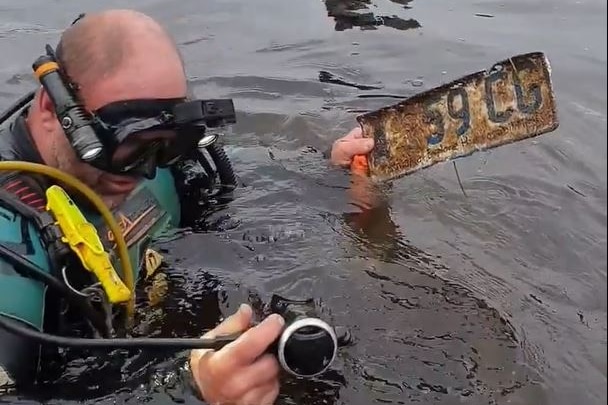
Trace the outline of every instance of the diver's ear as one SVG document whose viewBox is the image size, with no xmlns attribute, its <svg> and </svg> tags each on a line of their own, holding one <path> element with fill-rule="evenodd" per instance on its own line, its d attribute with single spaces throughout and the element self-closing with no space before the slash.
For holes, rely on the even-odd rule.
<svg viewBox="0 0 608 405">
<path fill-rule="evenodd" d="M 35 106 L 38 111 L 38 115 L 40 120 L 41 125 L 48 130 L 52 130 L 56 129 L 59 124 L 57 120 L 57 117 L 53 102 L 48 94 L 45 89 L 41 87 L 39 92 L 36 98 L 36 104 Z"/>
<path fill-rule="evenodd" d="M 41 113 L 52 115 L 53 118 L 55 118 L 56 114 L 54 106 L 52 101 L 49 95 L 45 89 L 41 87 L 39 92 L 38 99 L 38 107 Z"/>
</svg>

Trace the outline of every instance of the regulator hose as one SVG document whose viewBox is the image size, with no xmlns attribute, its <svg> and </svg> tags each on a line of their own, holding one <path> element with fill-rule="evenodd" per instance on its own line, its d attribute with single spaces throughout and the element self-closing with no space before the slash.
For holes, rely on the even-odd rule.
<svg viewBox="0 0 608 405">
<path fill-rule="evenodd" d="M 214 143 L 206 147 L 209 154 L 215 163 L 220 180 L 221 183 L 220 188 L 221 189 L 220 193 L 230 192 L 237 186 L 237 180 L 232 165 L 224 150 L 220 145 Z"/>
<path fill-rule="evenodd" d="M 132 267 L 129 258 L 127 247 L 122 233 L 112 214 L 97 194 L 86 185 L 76 178 L 55 168 L 41 164 L 23 161 L 0 161 L 0 171 L 22 171 L 45 175 L 68 185 L 77 190 L 87 198 L 98 209 L 107 225 L 114 235 L 122 268 L 122 279 L 126 286 L 130 291 L 130 298 L 127 304 L 127 314 L 132 315 L 134 308 L 134 277 Z"/>
<path fill-rule="evenodd" d="M 301 377 L 311 377 L 321 374 L 329 368 L 335 359 L 337 349 L 340 344 L 348 344 L 347 340 L 339 339 L 330 327 L 321 320 L 314 318 L 312 319 L 301 319 L 290 324 L 283 330 L 278 340 L 269 345 L 266 351 L 278 357 L 279 363 L 283 369 L 293 375 Z M 14 334 L 37 342 L 41 344 L 48 344 L 61 347 L 70 347 L 92 349 L 168 350 L 173 351 L 200 349 L 206 349 L 219 350 L 241 336 L 242 332 L 210 338 L 79 338 L 58 336 L 38 331 L 4 315 L 0 315 L 0 327 Z"/>
<path fill-rule="evenodd" d="M 40 268 L 33 263 L 14 252 L 9 248 L 0 243 L 0 255 L 14 266 L 16 271 L 20 272 L 26 276 L 39 281 L 45 284 L 63 294 L 68 302 L 80 308 L 97 330 L 105 337 L 108 335 L 107 331 L 107 327 L 103 318 L 99 313 L 95 311 L 90 302 L 85 298 L 80 296 L 69 288 L 58 279 Z"/>
<path fill-rule="evenodd" d="M 35 92 L 33 90 L 23 96 L 15 102 L 6 110 L 0 113 L 0 125 L 4 122 L 14 114 L 20 109 L 24 107 L 34 98 Z"/>
<path fill-rule="evenodd" d="M 38 331 L 25 326 L 14 320 L 4 315 L 0 315 L 0 327 L 12 333 L 37 342 L 43 344 L 48 344 L 61 347 L 92 348 L 105 349 L 155 349 L 162 350 L 209 349 L 218 350 L 237 339 L 240 334 L 221 336 L 213 338 L 86 338 L 66 337 L 54 335 Z"/>
</svg>

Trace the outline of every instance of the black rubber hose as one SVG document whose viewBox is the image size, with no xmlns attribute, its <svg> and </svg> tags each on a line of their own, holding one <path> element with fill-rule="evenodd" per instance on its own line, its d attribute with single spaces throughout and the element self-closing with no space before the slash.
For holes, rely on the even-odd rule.
<svg viewBox="0 0 608 405">
<path fill-rule="evenodd" d="M 223 148 L 214 142 L 213 144 L 206 147 L 207 150 L 215 164 L 220 178 L 221 186 L 221 193 L 232 192 L 237 185 L 237 179 L 232 166 Z"/>
<path fill-rule="evenodd" d="M 117 338 L 97 339 L 63 337 L 40 332 L 24 326 L 4 316 L 0 316 L 0 327 L 10 332 L 41 343 L 50 344 L 58 346 L 68 346 L 86 348 L 126 348 L 141 349 L 145 348 L 168 349 L 189 349 L 202 348 L 219 349 L 238 338 L 239 334 L 211 339 L 187 338 L 137 338 L 121 339 Z M 0 243 L 0 254 L 12 264 L 26 273 L 25 275 L 42 282 L 64 293 L 69 301 L 81 307 L 95 325 L 95 320 L 103 322 L 100 316 L 90 307 L 90 303 L 68 288 L 60 281 L 6 247 Z"/>
<path fill-rule="evenodd" d="M 197 349 L 211 349 L 218 350 L 237 339 L 241 333 L 213 338 L 110 338 L 106 339 L 86 338 L 78 338 L 58 336 L 37 331 L 22 325 L 15 321 L 5 316 L 0 316 L 0 327 L 14 334 L 45 344 L 63 347 L 94 348 L 111 349 L 163 349 L 174 350 Z"/>
<path fill-rule="evenodd" d="M 53 288 L 63 295 L 69 302 L 82 310 L 84 314 L 98 331 L 104 336 L 108 335 L 107 327 L 101 314 L 96 311 L 86 299 L 70 289 L 58 279 L 16 253 L 2 244 L 0 244 L 0 255 L 13 265 L 18 272 L 23 276 L 31 278 L 41 282 Z"/>
<path fill-rule="evenodd" d="M 7 110 L 3 111 L 0 115 L 0 124 L 4 123 L 10 117 L 32 100 L 35 94 L 33 90 L 23 96 L 10 106 Z"/>
</svg>

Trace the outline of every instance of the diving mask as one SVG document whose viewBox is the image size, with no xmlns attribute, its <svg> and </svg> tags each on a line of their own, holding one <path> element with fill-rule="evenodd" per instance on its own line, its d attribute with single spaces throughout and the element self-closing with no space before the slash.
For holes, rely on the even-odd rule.
<svg viewBox="0 0 608 405">
<path fill-rule="evenodd" d="M 223 126 L 235 122 L 235 112 L 231 99 L 202 100 L 169 99 L 159 99 L 155 100 L 131 100 L 112 103 L 92 112 L 95 118 L 94 127 L 104 147 L 104 155 L 90 163 L 114 174 L 142 175 L 153 179 L 156 168 L 169 166 L 195 149 L 208 146 L 217 140 L 217 135 L 207 133 L 205 129 Z"/>
</svg>

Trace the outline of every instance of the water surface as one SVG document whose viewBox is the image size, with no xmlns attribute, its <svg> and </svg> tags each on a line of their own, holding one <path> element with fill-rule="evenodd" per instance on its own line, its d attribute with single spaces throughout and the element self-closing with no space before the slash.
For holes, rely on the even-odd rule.
<svg viewBox="0 0 608 405">
<path fill-rule="evenodd" d="M 505 1 L 373 0 L 195 1 L 137 0 L 128 4 L 159 19 L 174 35 L 184 55 L 195 93 L 202 97 L 233 97 L 238 111 L 238 124 L 226 132 L 225 143 L 243 184 L 231 205 L 207 218 L 208 231 L 157 244 L 166 254 L 172 294 L 159 308 L 146 309 L 142 315 L 149 334 L 156 336 L 197 336 L 246 300 L 258 307 L 276 292 L 292 298 L 315 298 L 322 314 L 336 324 L 351 328 L 356 344 L 343 350 L 331 371 L 315 380 L 284 379 L 280 404 L 574 404 L 604 404 L 606 395 L 606 4 L 598 0 L 573 1 L 559 0 Z M 553 133 L 461 159 L 457 165 L 466 195 L 461 192 L 452 164 L 438 165 L 394 182 L 381 195 L 378 207 L 364 215 L 348 201 L 348 174 L 328 167 L 319 153 L 355 125 L 355 114 L 378 108 L 519 53 L 543 50 L 551 61 L 561 126 Z M 20 404 L 197 403 L 181 370 L 188 354 L 122 353 L 68 353 L 69 364 L 48 376 L 50 383 L 33 390 L 0 397 L 0 402 Z M 80 12 L 101 9 L 101 3 L 5 0 L 0 7 L 0 84 L 0 108 L 34 86 L 30 64 Z M 122 2 L 108 0 L 102 7 L 124 6 Z"/>
</svg>

